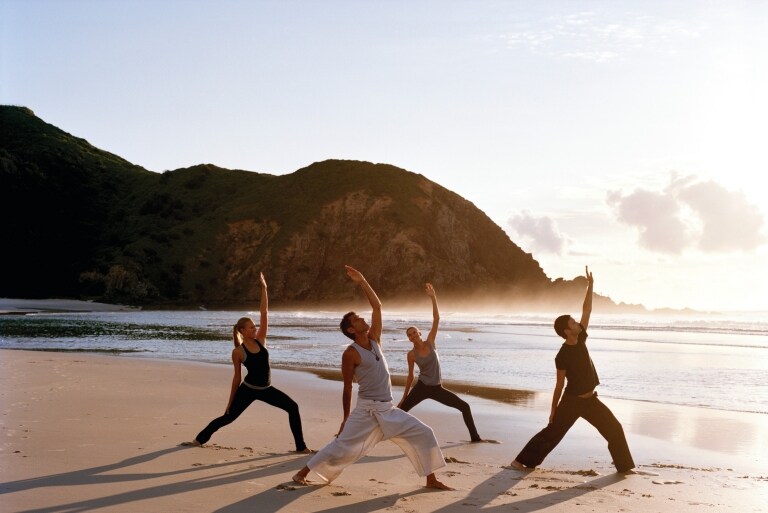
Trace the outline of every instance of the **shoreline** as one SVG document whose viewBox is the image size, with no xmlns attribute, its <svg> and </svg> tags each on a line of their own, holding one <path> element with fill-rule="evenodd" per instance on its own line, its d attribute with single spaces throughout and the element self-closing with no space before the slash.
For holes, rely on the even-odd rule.
<svg viewBox="0 0 768 513">
<path fill-rule="evenodd" d="M 449 464 L 436 474 L 456 491 L 428 492 L 396 445 L 385 441 L 328 486 L 296 487 L 289 479 L 308 459 L 294 453 L 286 416 L 279 410 L 256 402 L 235 422 L 216 433 L 204 448 L 178 447 L 223 411 L 232 377 L 231 368 L 217 364 L 89 354 L 0 350 L 0 396 L 3 404 L 0 485 L 5 509 L 21 513 L 86 510 L 118 512 L 147 511 L 276 512 L 383 511 L 462 513 L 475 510 L 569 513 L 578 504 L 590 511 L 685 513 L 706 507 L 715 512 L 759 512 L 768 498 L 768 479 L 761 456 L 767 452 L 766 429 L 751 415 L 708 415 L 704 418 L 690 408 L 643 408 L 618 399 L 606 401 L 623 424 L 638 468 L 658 475 L 616 475 L 603 440 L 587 422 L 579 421 L 539 469 L 527 473 L 504 468 L 546 419 L 548 405 L 526 407 L 463 395 L 471 406 L 480 435 L 502 444 L 467 444 L 468 435 L 458 412 L 427 400 L 410 412 L 432 427 Z M 331 440 L 341 421 L 341 385 L 307 372 L 273 369 L 273 384 L 299 403 L 307 445 L 317 450 Z M 403 389 L 392 389 L 397 401 Z"/>
<path fill-rule="evenodd" d="M 96 312 L 141 311 L 140 307 L 70 299 L 24 299 L 0 298 L 0 315 L 24 315 L 40 313 L 62 313 L 66 312 L 75 313 Z"/>
<path fill-rule="evenodd" d="M 455 393 L 493 401 L 503 405 L 514 405 L 532 408 L 550 406 L 552 391 L 507 388 L 501 385 L 495 386 L 467 381 L 445 379 L 442 385 Z M 83 354 L 110 356 L 120 356 L 144 360 L 169 361 L 184 363 L 198 363 L 230 367 L 230 362 L 203 361 L 180 359 L 168 360 L 152 356 L 141 356 L 148 353 L 138 350 L 116 349 L 112 350 L 41 348 L 0 348 L 0 351 L 18 351 Z M 699 410 L 725 413 L 759 415 L 768 416 L 768 412 L 718 408 L 710 406 L 693 405 L 643 399 L 619 398 L 601 394 L 601 398 L 605 399 L 645 404 L 649 407 L 691 408 Z M 342 381 L 341 371 L 337 369 L 275 364 L 271 364 L 272 369 L 309 373 L 325 380 L 338 382 Z M 407 375 L 392 373 L 391 380 L 393 387 L 404 387 Z M 598 393 L 602 392 L 598 387 Z"/>
</svg>

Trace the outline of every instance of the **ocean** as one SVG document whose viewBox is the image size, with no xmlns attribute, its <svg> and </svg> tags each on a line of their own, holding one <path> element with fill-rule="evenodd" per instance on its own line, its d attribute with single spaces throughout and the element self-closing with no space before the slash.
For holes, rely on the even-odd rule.
<svg viewBox="0 0 768 513">
<path fill-rule="evenodd" d="M 768 315 L 764 312 L 675 316 L 645 315 L 601 315 L 594 312 L 590 323 L 588 345 L 601 381 L 600 396 L 714 409 L 768 414 Z M 258 324 L 258 311 L 246 312 L 216 311 L 134 311 L 13 315 L 0 317 L 0 348 L 51 351 L 80 351 L 144 358 L 199 361 L 231 365 L 232 326 L 241 315 L 251 317 Z M 561 343 L 552 328 L 553 314 L 485 315 L 441 312 L 440 331 L 436 340 L 446 387 L 499 400 L 524 403 L 539 392 L 551 394 L 555 382 L 554 358 Z M 338 370 L 342 351 L 350 342 L 339 332 L 338 323 L 343 312 L 317 311 L 270 311 L 268 341 L 272 366 L 320 371 Z M 406 353 L 412 346 L 404 334 L 410 324 L 420 328 L 425 337 L 431 325 L 431 313 L 384 312 L 383 345 L 392 375 L 407 374 Z"/>
</svg>

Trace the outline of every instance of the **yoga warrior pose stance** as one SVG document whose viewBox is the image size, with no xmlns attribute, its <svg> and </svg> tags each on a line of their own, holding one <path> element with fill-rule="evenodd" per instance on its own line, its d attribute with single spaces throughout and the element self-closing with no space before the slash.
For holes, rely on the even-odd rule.
<svg viewBox="0 0 768 513">
<path fill-rule="evenodd" d="M 271 376 L 266 339 L 268 324 L 268 304 L 267 285 L 262 272 L 259 276 L 261 286 L 260 323 L 258 329 L 250 318 L 244 317 L 238 320 L 233 329 L 233 339 L 235 348 L 232 352 L 232 360 L 234 367 L 234 374 L 228 401 L 224 414 L 210 422 L 196 437 L 191 445 L 204 445 L 217 430 L 233 422 L 253 402 L 258 400 L 286 411 L 289 416 L 289 423 L 297 452 L 314 453 L 306 445 L 303 438 L 301 420 L 298 405 L 286 394 L 271 386 Z M 241 377 L 241 365 L 246 367 L 248 373 L 243 381 Z"/>
<path fill-rule="evenodd" d="M 586 276 L 588 285 L 580 322 L 578 323 L 569 315 L 562 315 L 555 320 L 554 327 L 557 334 L 565 339 L 555 359 L 557 375 L 548 426 L 534 436 L 510 465 L 517 469 L 536 468 L 562 439 L 578 418 L 582 417 L 595 427 L 608 443 L 608 448 L 618 472 L 631 473 L 635 466 L 621 425 L 607 406 L 598 399 L 595 389 L 600 382 L 586 345 L 588 326 L 592 308 L 593 284 L 593 276 L 586 268 Z M 567 379 L 567 384 L 563 394 L 563 388 Z"/>
<path fill-rule="evenodd" d="M 436 339 L 440 317 L 435 291 L 431 283 L 426 283 L 426 293 L 430 296 L 432 303 L 433 319 L 432 326 L 426 341 L 422 340 L 422 333 L 414 326 L 407 328 L 406 333 L 414 348 L 407 353 L 408 374 L 403 395 L 398 407 L 407 412 L 424 400 L 431 399 L 461 411 L 472 442 L 483 442 L 476 429 L 469 404 L 461 399 L 456 394 L 442 387 L 440 362 L 436 347 Z M 414 362 L 419 366 L 419 377 L 415 386 L 411 389 L 414 377 Z"/>
<path fill-rule="evenodd" d="M 364 290 L 372 309 L 371 326 L 354 312 L 347 313 L 339 324 L 343 334 L 354 341 L 344 352 L 342 358 L 343 392 L 342 398 L 343 419 L 335 439 L 313 456 L 309 461 L 292 479 L 299 484 L 307 484 L 306 478 L 311 470 L 326 483 L 333 481 L 345 468 L 364 456 L 381 440 L 392 440 L 406 454 L 419 476 L 426 477 L 426 486 L 430 488 L 451 489 L 436 478 L 433 471 L 446 465 L 441 449 L 431 429 L 413 416 L 395 407 L 392 402 L 390 375 L 381 344 L 382 325 L 381 302 L 361 273 L 352 267 L 346 266 L 347 275 Z M 353 379 L 358 382 L 358 396 L 355 408 L 351 410 L 352 387 Z"/>
</svg>

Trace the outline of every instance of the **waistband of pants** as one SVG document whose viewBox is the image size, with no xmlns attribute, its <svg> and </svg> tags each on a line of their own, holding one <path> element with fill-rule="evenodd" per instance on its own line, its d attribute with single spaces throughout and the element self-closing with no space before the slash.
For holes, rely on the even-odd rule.
<svg viewBox="0 0 768 513">
<path fill-rule="evenodd" d="M 247 383 L 248 382 L 243 381 L 242 384 L 243 385 L 249 388 L 256 390 L 265 390 L 269 388 L 271 388 L 271 384 L 266 386 L 258 386 Z"/>
<path fill-rule="evenodd" d="M 357 397 L 356 407 L 369 408 L 373 407 L 374 408 L 380 408 L 383 406 L 389 405 L 394 406 L 393 400 L 374 400 Z"/>
</svg>

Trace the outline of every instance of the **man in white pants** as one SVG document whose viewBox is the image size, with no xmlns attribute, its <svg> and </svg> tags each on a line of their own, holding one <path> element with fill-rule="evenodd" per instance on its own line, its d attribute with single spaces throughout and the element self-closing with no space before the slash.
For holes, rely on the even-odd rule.
<svg viewBox="0 0 768 513">
<path fill-rule="evenodd" d="M 358 283 L 366 295 L 372 308 L 371 327 L 353 311 L 346 314 L 340 324 L 342 332 L 355 342 L 344 351 L 342 358 L 343 392 L 343 420 L 335 439 L 313 456 L 309 461 L 292 479 L 299 484 L 307 484 L 306 478 L 311 470 L 327 483 L 333 481 L 345 468 L 364 456 L 381 440 L 390 440 L 397 444 L 410 460 L 419 476 L 426 477 L 426 487 L 447 490 L 451 489 L 436 478 L 433 471 L 446 465 L 445 461 L 432 429 L 411 415 L 395 407 L 392 401 L 391 387 L 389 370 L 381 348 L 382 320 L 380 300 L 360 272 L 349 266 L 345 266 L 347 273 L 354 282 Z M 352 384 L 354 378 L 358 383 L 358 397 L 355 409 L 351 412 Z"/>
</svg>

